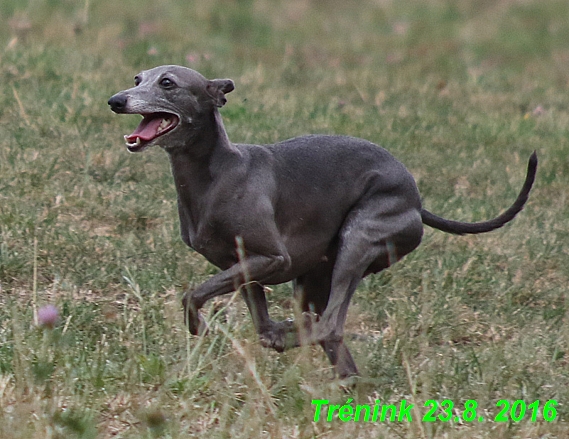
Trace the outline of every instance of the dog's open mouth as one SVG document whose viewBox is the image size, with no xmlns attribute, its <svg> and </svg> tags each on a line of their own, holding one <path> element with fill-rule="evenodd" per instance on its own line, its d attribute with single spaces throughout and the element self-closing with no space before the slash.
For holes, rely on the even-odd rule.
<svg viewBox="0 0 569 439">
<path fill-rule="evenodd" d="M 179 122 L 178 116 L 168 113 L 153 113 L 149 114 L 143 114 L 143 119 L 132 134 L 124 136 L 128 150 L 131 152 L 138 152 L 145 148 L 151 142 L 160 136 L 165 134 L 175 128 Z"/>
</svg>

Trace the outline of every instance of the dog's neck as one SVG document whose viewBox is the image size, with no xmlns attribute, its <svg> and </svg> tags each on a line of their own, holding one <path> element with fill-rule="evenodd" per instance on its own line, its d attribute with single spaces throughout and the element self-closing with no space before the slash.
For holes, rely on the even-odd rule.
<svg viewBox="0 0 569 439">
<path fill-rule="evenodd" d="M 207 187 L 212 184 L 216 177 L 228 163 L 239 159 L 240 153 L 234 145 L 230 142 L 221 117 L 216 108 L 210 114 L 195 124 L 200 126 L 200 137 L 189 140 L 185 146 L 168 152 L 172 171 L 178 193 L 191 194 L 194 199 L 207 191 Z"/>
<path fill-rule="evenodd" d="M 199 145 L 194 145 L 186 149 L 192 150 L 196 153 L 206 155 L 213 156 L 217 153 L 224 152 L 234 152 L 235 148 L 230 141 L 224 126 L 222 118 L 216 107 L 209 116 L 206 123 L 199 129 L 203 133 L 201 141 L 195 142 Z"/>
</svg>

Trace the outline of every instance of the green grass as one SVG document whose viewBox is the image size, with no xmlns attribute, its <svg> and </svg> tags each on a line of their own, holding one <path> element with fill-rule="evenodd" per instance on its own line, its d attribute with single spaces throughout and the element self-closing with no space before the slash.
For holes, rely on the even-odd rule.
<svg viewBox="0 0 569 439">
<path fill-rule="evenodd" d="M 564 438 L 569 420 L 568 323 L 569 247 L 569 97 L 568 2 L 560 0 L 515 2 L 466 0 L 359 1 L 259 0 L 121 1 L 7 0 L 0 4 L 0 219 L 0 437 L 4 439 L 65 438 L 254 438 Z M 222 113 L 232 141 L 266 143 L 306 133 L 333 133 L 363 137 L 383 145 L 408 166 L 416 178 L 427 208 L 448 218 L 471 221 L 492 217 L 512 202 L 523 181 L 527 159 L 535 148 L 541 161 L 529 205 L 512 224 L 491 234 L 458 238 L 428 229 L 421 247 L 385 273 L 365 279 L 354 298 L 347 330 L 362 337 L 348 341 L 364 378 L 347 394 L 331 377 L 328 364 L 321 350 L 311 347 L 279 355 L 260 347 L 245 306 L 238 296 L 205 308 L 212 321 L 210 334 L 202 338 L 189 337 L 183 326 L 180 295 L 217 271 L 200 256 L 186 248 L 179 237 L 174 190 L 166 156 L 159 148 L 131 156 L 122 145 L 122 135 L 133 130 L 138 117 L 115 117 L 105 103 L 114 92 L 130 86 L 137 71 L 167 62 L 187 65 L 210 77 L 231 77 L 237 85 Z M 426 400 L 452 400 L 461 412 L 467 400 L 475 400 L 486 422 L 424 423 L 416 413 L 412 422 L 313 422 L 312 398 L 343 404 L 351 397 L 354 404 L 414 402 L 424 415 Z M 558 401 L 556 422 L 542 421 L 492 422 L 498 400 Z M 281 318 L 291 316 L 290 286 L 284 284 L 270 293 L 271 313 Z M 50 302 L 58 307 L 62 316 L 53 331 L 34 325 L 34 310 Z"/>
</svg>

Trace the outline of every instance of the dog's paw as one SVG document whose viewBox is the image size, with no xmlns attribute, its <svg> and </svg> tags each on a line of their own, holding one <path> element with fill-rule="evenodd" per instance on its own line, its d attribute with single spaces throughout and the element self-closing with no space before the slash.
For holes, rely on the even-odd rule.
<svg viewBox="0 0 569 439">
<path fill-rule="evenodd" d="M 282 352 L 288 349 L 300 346 L 297 328 L 293 320 L 289 319 L 281 322 L 272 322 L 272 325 L 264 330 L 259 334 L 260 342 L 263 347 L 275 349 L 278 352 Z"/>
<path fill-rule="evenodd" d="M 189 331 L 193 335 L 197 335 L 201 336 L 206 335 L 208 331 L 208 327 L 205 321 L 201 317 L 198 312 L 193 313 L 187 312 L 185 317 L 185 323 Z"/>
<path fill-rule="evenodd" d="M 199 321 L 197 333 L 196 335 L 201 336 L 205 336 L 209 333 L 209 329 L 208 325 L 205 320 L 203 320 L 200 316 Z"/>
<path fill-rule="evenodd" d="M 272 322 L 271 326 L 263 331 L 259 334 L 261 345 L 265 347 L 274 349 L 279 352 L 304 345 L 311 344 L 311 335 L 312 327 L 315 321 L 316 316 L 310 313 L 302 313 L 301 326 L 296 322 L 290 319 L 280 322 Z"/>
</svg>

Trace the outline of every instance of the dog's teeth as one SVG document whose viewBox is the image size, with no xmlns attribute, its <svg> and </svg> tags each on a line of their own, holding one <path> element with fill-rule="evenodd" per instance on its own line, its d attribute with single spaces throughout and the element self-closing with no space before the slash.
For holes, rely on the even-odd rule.
<svg viewBox="0 0 569 439">
<path fill-rule="evenodd" d="M 130 147 L 137 146 L 139 146 L 141 143 L 142 142 L 140 137 L 137 137 L 135 142 L 129 142 L 128 139 L 129 136 L 125 135 L 124 137 L 126 142 L 126 145 Z"/>
<path fill-rule="evenodd" d="M 170 123 L 169 119 L 163 118 L 162 121 L 159 126 L 159 132 L 162 131 L 168 127 Z"/>
</svg>

